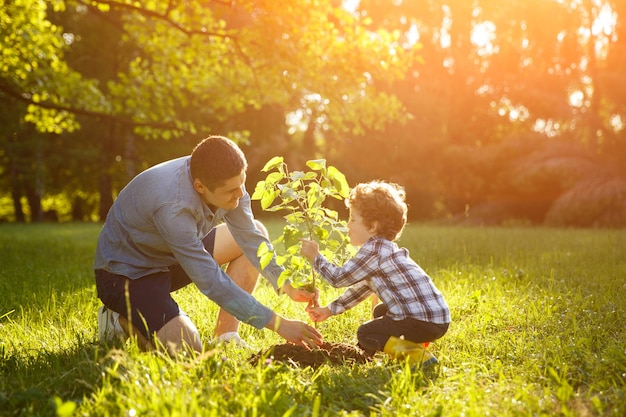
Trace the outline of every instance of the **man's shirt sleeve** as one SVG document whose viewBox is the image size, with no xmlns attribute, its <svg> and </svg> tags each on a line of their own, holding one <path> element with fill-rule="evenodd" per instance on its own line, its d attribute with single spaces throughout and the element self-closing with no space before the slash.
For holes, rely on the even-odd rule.
<svg viewBox="0 0 626 417">
<path fill-rule="evenodd" d="M 277 264 L 274 257 L 271 261 L 265 268 L 261 269 L 259 256 L 257 256 L 258 250 L 262 242 L 265 242 L 272 251 L 273 249 L 271 243 L 256 227 L 251 207 L 250 195 L 246 192 L 239 202 L 238 207 L 227 212 L 224 219 L 235 240 L 242 250 L 243 253 L 256 269 L 260 271 L 261 275 L 278 291 L 278 280 L 284 268 Z"/>
<path fill-rule="evenodd" d="M 205 249 L 202 243 L 201 236 L 198 236 L 197 222 L 190 210 L 183 209 L 177 210 L 168 206 L 160 208 L 154 215 L 155 224 L 175 258 L 201 292 L 239 320 L 260 329 L 266 326 L 273 315 L 272 311 L 260 303 L 253 297 L 234 283 Z"/>
</svg>

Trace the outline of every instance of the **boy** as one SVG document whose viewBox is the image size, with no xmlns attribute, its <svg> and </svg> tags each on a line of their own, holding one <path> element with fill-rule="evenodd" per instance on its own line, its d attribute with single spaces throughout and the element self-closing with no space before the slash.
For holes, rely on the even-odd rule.
<svg viewBox="0 0 626 417">
<path fill-rule="evenodd" d="M 435 286 L 430 278 L 410 257 L 407 249 L 398 247 L 394 241 L 399 238 L 407 220 L 407 208 L 404 189 L 396 184 L 380 181 L 358 184 L 352 191 L 347 203 L 350 210 L 349 235 L 352 244 L 361 247 L 355 256 L 340 267 L 330 263 L 320 254 L 318 244 L 310 240 L 302 239 L 302 254 L 311 261 L 315 270 L 334 287 L 349 287 L 342 295 L 325 307 L 308 307 L 307 311 L 314 322 L 319 322 L 350 309 L 373 294 L 382 301 L 374 309 L 374 319 L 362 324 L 357 331 L 359 346 L 370 355 L 382 350 L 394 358 L 407 358 L 411 364 L 435 363 L 437 358 L 425 350 L 425 343 L 438 339 L 447 332 L 450 321 L 450 311 L 441 293 Z"/>
</svg>

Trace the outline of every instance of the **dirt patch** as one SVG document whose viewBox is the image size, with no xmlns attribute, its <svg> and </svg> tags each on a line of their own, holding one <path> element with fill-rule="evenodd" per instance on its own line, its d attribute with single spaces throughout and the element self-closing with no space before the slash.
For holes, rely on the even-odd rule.
<svg viewBox="0 0 626 417">
<path fill-rule="evenodd" d="M 307 350 L 306 348 L 289 343 L 280 345 L 276 345 L 264 351 L 261 351 L 251 357 L 250 361 L 254 366 L 260 361 L 276 361 L 285 362 L 300 367 L 309 367 L 316 368 L 326 363 L 337 365 L 346 363 L 363 364 L 370 360 L 370 357 L 358 347 L 353 345 L 342 343 L 334 343 L 324 342 L 322 346 L 315 350 Z"/>
</svg>

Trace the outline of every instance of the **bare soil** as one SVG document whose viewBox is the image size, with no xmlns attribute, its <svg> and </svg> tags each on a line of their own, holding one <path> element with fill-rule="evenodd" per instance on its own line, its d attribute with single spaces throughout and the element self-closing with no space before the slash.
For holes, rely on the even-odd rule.
<svg viewBox="0 0 626 417">
<path fill-rule="evenodd" d="M 334 343 L 324 342 L 322 346 L 315 350 L 308 350 L 303 347 L 288 343 L 279 345 L 275 345 L 264 351 L 261 351 L 251 357 L 249 362 L 255 365 L 261 360 L 285 362 L 298 367 L 308 367 L 316 368 L 326 363 L 334 365 L 347 364 L 345 363 L 362 364 L 372 359 L 357 346 L 344 343 Z"/>
</svg>

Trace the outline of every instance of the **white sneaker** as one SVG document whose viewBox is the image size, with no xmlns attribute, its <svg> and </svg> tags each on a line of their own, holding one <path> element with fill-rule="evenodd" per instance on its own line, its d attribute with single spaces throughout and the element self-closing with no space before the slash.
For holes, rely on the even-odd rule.
<svg viewBox="0 0 626 417">
<path fill-rule="evenodd" d="M 109 309 L 105 306 L 101 306 L 98 310 L 98 334 L 100 342 L 110 343 L 116 340 L 116 339 L 125 340 L 127 337 L 119 322 L 120 314 Z"/>
<path fill-rule="evenodd" d="M 217 342 L 220 343 L 233 343 L 237 346 L 240 347 L 245 348 L 247 349 L 249 347 L 247 343 L 241 339 L 241 338 L 238 333 L 239 332 L 226 332 L 216 337 Z"/>
</svg>

